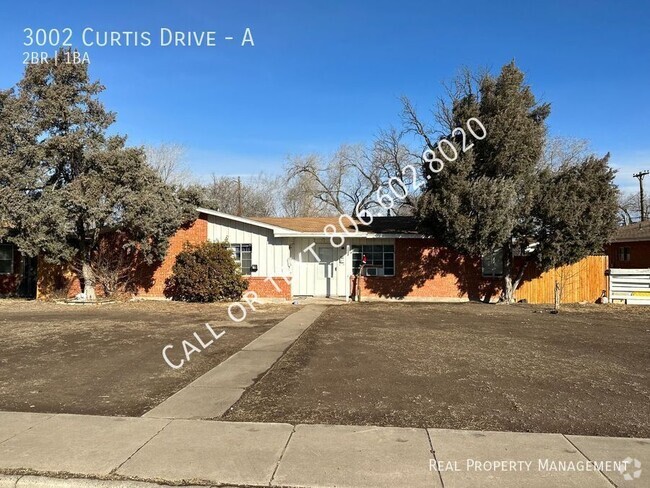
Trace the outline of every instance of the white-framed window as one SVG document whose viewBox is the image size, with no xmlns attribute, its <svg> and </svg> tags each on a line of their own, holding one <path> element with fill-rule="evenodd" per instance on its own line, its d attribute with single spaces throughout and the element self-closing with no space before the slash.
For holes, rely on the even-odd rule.
<svg viewBox="0 0 650 488">
<path fill-rule="evenodd" d="M 357 275 L 361 266 L 363 256 L 366 256 L 366 264 L 371 266 L 364 268 L 366 276 L 394 276 L 395 270 L 394 245 L 352 245 L 353 270 L 353 274 Z"/>
<path fill-rule="evenodd" d="M 503 276 L 503 251 L 504 250 L 500 249 L 495 251 L 487 253 L 482 255 L 481 259 L 482 273 L 483 277 L 499 277 Z"/>
<path fill-rule="evenodd" d="M 631 259 L 631 252 L 630 247 L 619 247 L 618 252 L 618 260 L 622 262 L 629 262 Z"/>
<path fill-rule="evenodd" d="M 251 275 L 252 253 L 252 244 L 231 244 L 230 247 L 233 252 L 235 259 L 239 264 L 241 268 L 242 275 Z"/>
<path fill-rule="evenodd" d="M 14 270 L 14 248 L 12 244 L 0 244 L 0 274 L 13 274 Z"/>
</svg>

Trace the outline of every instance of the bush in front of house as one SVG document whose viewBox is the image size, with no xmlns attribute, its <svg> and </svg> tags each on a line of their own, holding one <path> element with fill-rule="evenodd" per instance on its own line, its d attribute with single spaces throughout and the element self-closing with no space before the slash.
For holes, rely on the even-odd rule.
<svg viewBox="0 0 650 488">
<path fill-rule="evenodd" d="M 198 245 L 186 245 L 182 252 L 178 254 L 172 270 L 173 274 L 166 280 L 165 295 L 175 300 L 194 302 L 209 302 L 235 300 L 239 300 L 249 284 L 242 276 L 239 265 L 235 260 L 232 252 L 226 243 L 218 243 L 206 242 Z"/>
</svg>

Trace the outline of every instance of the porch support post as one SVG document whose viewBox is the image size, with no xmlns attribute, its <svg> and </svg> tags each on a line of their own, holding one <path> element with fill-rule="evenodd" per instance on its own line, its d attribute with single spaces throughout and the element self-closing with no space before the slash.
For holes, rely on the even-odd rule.
<svg viewBox="0 0 650 488">
<path fill-rule="evenodd" d="M 344 268 L 345 284 L 345 288 L 346 302 L 350 302 L 350 295 L 351 291 L 350 286 L 350 277 L 348 274 L 348 261 L 350 254 L 350 245 L 346 243 L 346 250 L 344 258 Z"/>
</svg>

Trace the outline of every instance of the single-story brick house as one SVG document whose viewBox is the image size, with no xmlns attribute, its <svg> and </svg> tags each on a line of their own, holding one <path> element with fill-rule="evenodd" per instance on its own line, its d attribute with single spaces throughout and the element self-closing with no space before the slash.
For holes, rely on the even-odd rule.
<svg viewBox="0 0 650 488">
<path fill-rule="evenodd" d="M 365 276 L 361 283 L 363 295 L 397 298 L 416 297 L 459 299 L 482 299 L 488 290 L 492 295 L 497 290 L 499 272 L 493 266 L 482 270 L 490 275 L 483 278 L 480 260 L 471 260 L 435 246 L 434 241 L 417 233 L 415 217 L 375 217 L 371 225 L 358 225 L 358 232 L 345 220 L 347 234 L 340 232 L 341 226 L 338 217 L 294 218 L 241 218 L 202 209 L 208 214 L 208 239 L 215 241 L 228 240 L 236 249 L 236 256 L 240 256 L 243 272 L 250 275 L 250 289 L 262 296 L 281 296 L 287 299 L 294 296 L 345 297 L 353 295 L 362 258 L 366 258 Z M 333 246 L 330 240 L 333 229 L 340 230 L 333 239 L 336 245 L 345 237 L 341 247 Z"/>
<path fill-rule="evenodd" d="M 410 299 L 436 298 L 450 300 L 494 300 L 499 294 L 501 270 L 500 259 L 468 258 L 452 250 L 439 246 L 435 240 L 418 234 L 414 217 L 375 217 L 371 225 L 359 224 L 356 233 L 350 222 L 345 221 L 347 235 L 342 231 L 339 217 L 294 218 L 249 218 L 236 216 L 200 207 L 198 219 L 190 226 L 181 229 L 171 238 L 169 250 L 163 262 L 139 271 L 135 295 L 143 297 L 163 297 L 166 278 L 170 276 L 177 255 L 187 242 L 194 244 L 207 241 L 228 241 L 249 282 L 249 289 L 261 297 L 287 299 L 303 296 L 328 297 L 347 297 L 355 295 L 355 286 L 360 286 L 363 297 Z M 60 268 L 38 261 L 38 296 L 44 298 L 55 295 L 73 296 L 81 290 L 78 278 L 70 273 L 63 275 Z M 599 296 L 604 284 L 599 282 L 582 294 L 580 300 L 595 301 Z M 24 262 L 10 246 L 6 246 L 3 257 L 13 256 L 14 260 Z M 334 240 L 337 245 L 342 235 L 345 239 L 340 247 L 332 246 L 330 239 L 333 228 L 339 230 Z M 356 278 L 364 255 L 366 259 L 363 279 Z M 17 271 L 24 265 L 14 263 L 11 270 L 6 264 L 3 271 Z M 526 275 L 534 282 L 536 274 L 530 268 Z M 14 282 L 19 284 L 21 275 L 14 272 Z M 6 286 L 4 293 L 12 293 Z"/>
<path fill-rule="evenodd" d="M 457 253 L 436 246 L 434 241 L 416 233 L 416 219 L 409 217 L 376 217 L 370 226 L 360 225 L 357 233 L 349 222 L 345 222 L 349 235 L 339 232 L 346 239 L 341 247 L 334 247 L 330 242 L 331 233 L 324 232 L 328 223 L 341 230 L 338 217 L 294 218 L 250 218 L 236 216 L 200 207 L 198 219 L 190 226 L 180 229 L 170 240 L 170 245 L 164 261 L 142 271 L 135 295 L 143 297 L 163 297 L 166 278 L 171 275 L 176 256 L 187 242 L 195 244 L 206 241 L 228 241 L 249 282 L 249 291 L 255 291 L 259 297 L 289 299 L 300 296 L 337 297 L 351 296 L 357 283 L 353 276 L 358 273 L 362 258 L 366 257 L 365 277 L 360 284 L 363 296 L 406 298 L 482 299 L 486 296 L 497 296 L 500 271 L 495 263 L 472 259 L 464 258 Z M 81 289 L 78 278 L 70 272 L 63 276 L 60 269 L 38 260 L 38 296 L 42 298 L 65 295 L 74 297 Z M 6 250 L 16 256 L 17 250 Z M 12 292 L 5 287 L 4 293 Z"/>
<path fill-rule="evenodd" d="M 627 269 L 642 268 L 650 268 L 650 221 L 644 221 L 623 226 L 619 228 L 607 247 L 610 265 L 613 268 L 623 268 Z"/>
</svg>

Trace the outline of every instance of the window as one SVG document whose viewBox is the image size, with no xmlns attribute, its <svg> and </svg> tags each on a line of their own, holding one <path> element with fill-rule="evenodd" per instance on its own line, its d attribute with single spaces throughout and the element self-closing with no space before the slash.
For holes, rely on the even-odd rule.
<svg viewBox="0 0 650 488">
<path fill-rule="evenodd" d="M 0 244 L 0 274 L 13 274 L 13 245 L 9 244 Z"/>
<path fill-rule="evenodd" d="M 231 244 L 230 248 L 233 252 L 235 259 L 239 264 L 243 275 L 251 275 L 252 253 L 252 244 Z"/>
<path fill-rule="evenodd" d="M 359 270 L 362 263 L 362 258 L 365 254 L 367 260 L 366 264 L 371 266 L 364 268 L 366 276 L 394 276 L 395 267 L 394 254 L 394 245 L 357 245 L 352 247 L 353 271 L 355 275 L 359 273 Z"/>
<path fill-rule="evenodd" d="M 631 259 L 631 251 L 629 247 L 620 247 L 618 250 L 618 260 L 622 262 L 629 262 Z"/>
<path fill-rule="evenodd" d="M 503 250 L 500 249 L 483 255 L 481 259 L 482 269 L 482 275 L 485 277 L 499 277 L 503 275 Z"/>
</svg>

